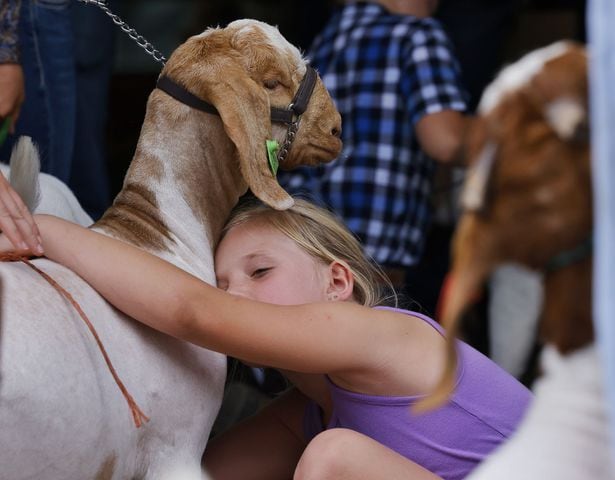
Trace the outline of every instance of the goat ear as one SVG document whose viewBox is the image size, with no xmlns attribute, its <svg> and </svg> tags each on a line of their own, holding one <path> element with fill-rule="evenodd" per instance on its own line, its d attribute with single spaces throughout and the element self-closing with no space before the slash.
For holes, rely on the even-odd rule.
<svg viewBox="0 0 615 480">
<path fill-rule="evenodd" d="M 548 123 L 562 140 L 567 141 L 587 141 L 589 136 L 588 117 L 586 108 L 579 99 L 568 97 L 561 97 L 546 104 L 544 112 L 546 119 Z"/>
<path fill-rule="evenodd" d="M 240 73 L 232 72 L 211 86 L 206 95 L 207 99 L 216 107 L 222 119 L 225 131 L 236 147 L 239 157 L 241 172 L 250 189 L 261 201 L 275 209 L 282 210 L 289 208 L 293 205 L 294 201 L 279 184 L 270 169 L 266 149 L 266 140 L 271 138 L 270 104 L 268 96 L 253 80 Z"/>
</svg>

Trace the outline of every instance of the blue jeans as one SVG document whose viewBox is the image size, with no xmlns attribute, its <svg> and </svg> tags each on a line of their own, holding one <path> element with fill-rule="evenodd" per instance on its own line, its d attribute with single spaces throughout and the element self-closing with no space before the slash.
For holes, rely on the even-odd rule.
<svg viewBox="0 0 615 480">
<path fill-rule="evenodd" d="M 116 27 L 103 11 L 93 5 L 77 3 L 73 8 L 73 16 L 77 89 L 76 131 L 72 164 L 69 185 L 88 214 L 96 221 L 101 216 L 111 203 L 108 161 L 106 143 L 106 130 L 108 107 L 109 82 L 112 73 Z M 113 0 L 108 0 L 107 5 L 113 10 L 118 3 Z"/>
<path fill-rule="evenodd" d="M 108 88 L 112 70 L 115 24 L 96 6 L 78 3 L 74 0 L 23 0 L 20 12 L 19 37 L 26 87 L 26 96 L 16 128 L 16 134 L 11 136 L 0 151 L 0 158 L 8 159 L 12 146 L 19 135 L 30 135 L 37 145 L 41 155 L 41 170 L 60 179 L 71 188 L 84 208 L 94 220 L 98 219 L 111 203 L 106 145 L 106 126 L 108 106 Z M 117 2 L 110 0 L 109 5 L 113 8 Z"/>
<path fill-rule="evenodd" d="M 1 158 L 7 158 L 13 143 L 19 135 L 30 135 L 39 147 L 41 157 L 41 169 L 68 183 L 70 175 L 75 131 L 76 107 L 76 79 L 74 61 L 74 47 L 71 11 L 71 0 L 23 0 L 20 11 L 19 34 L 21 57 L 25 80 L 26 96 L 16 127 L 16 135 L 11 136 L 3 147 Z"/>
</svg>

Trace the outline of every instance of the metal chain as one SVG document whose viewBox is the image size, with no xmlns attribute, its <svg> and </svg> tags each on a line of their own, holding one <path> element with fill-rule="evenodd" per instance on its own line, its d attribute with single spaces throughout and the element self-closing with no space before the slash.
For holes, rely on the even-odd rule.
<svg viewBox="0 0 615 480">
<path fill-rule="evenodd" d="M 117 15 L 112 12 L 108 7 L 105 0 L 77 0 L 86 4 L 94 4 L 104 11 L 112 20 L 123 31 L 142 48 L 157 61 L 164 66 L 166 62 L 166 58 L 150 43 L 142 36 L 136 32 L 136 30 L 132 28 Z"/>
<path fill-rule="evenodd" d="M 158 50 L 134 29 L 130 27 L 117 15 L 112 12 L 106 4 L 106 0 L 77 0 L 86 4 L 94 4 L 104 11 L 112 20 L 117 25 L 132 39 L 142 48 L 157 61 L 164 66 L 166 59 Z M 286 137 L 280 150 L 277 156 L 279 162 L 282 163 L 288 154 L 299 127 L 299 117 L 297 120 L 289 124 L 287 131 Z"/>
<path fill-rule="evenodd" d="M 297 120 L 289 124 L 284 142 L 277 156 L 279 162 L 283 163 L 287 156 L 293 142 L 299 126 L 299 118 Z"/>
</svg>

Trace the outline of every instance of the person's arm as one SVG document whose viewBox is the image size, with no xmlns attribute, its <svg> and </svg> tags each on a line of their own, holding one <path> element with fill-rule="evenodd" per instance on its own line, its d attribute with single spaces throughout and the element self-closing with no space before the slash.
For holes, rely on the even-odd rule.
<svg viewBox="0 0 615 480">
<path fill-rule="evenodd" d="M 421 31 L 425 37 L 421 42 L 415 42 L 415 35 L 408 37 L 407 47 L 409 52 L 404 58 L 404 69 L 400 85 L 407 103 L 407 110 L 411 116 L 417 140 L 422 150 L 432 159 L 443 164 L 462 163 L 461 152 L 468 123 L 466 97 L 459 66 L 452 43 L 448 40 L 445 32 L 437 22 L 423 24 Z M 429 71 L 429 75 L 420 73 Z"/>
<path fill-rule="evenodd" d="M 439 112 L 425 115 L 418 121 L 415 128 L 418 141 L 423 151 L 433 159 L 444 164 L 453 164 L 462 165 L 464 161 L 462 148 L 464 143 L 466 132 L 469 122 L 469 117 L 460 112 L 452 110 L 446 110 Z"/>
<path fill-rule="evenodd" d="M 347 302 L 332 302 L 294 306 L 281 306 L 258 302 L 232 295 L 209 285 L 167 262 L 128 244 L 55 217 L 41 215 L 36 217 L 42 237 L 46 255 L 76 272 L 112 304 L 132 317 L 160 331 L 207 348 L 227 354 L 251 363 L 308 373 L 354 372 L 359 378 L 364 370 L 372 374 L 385 363 L 383 356 L 406 349 L 416 322 L 408 322 L 405 316 L 389 312 L 377 311 Z M 0 237 L 0 252 L 8 249 Z"/>
<path fill-rule="evenodd" d="M 20 0 L 3 0 L 0 7 L 0 121 L 11 116 L 10 131 L 14 133 L 14 127 L 19 115 L 20 109 L 25 97 L 25 89 L 23 71 L 19 61 L 18 23 L 20 4 Z"/>
<path fill-rule="evenodd" d="M 25 90 L 23 73 L 21 65 L 14 63 L 0 63 L 0 119 L 3 120 L 7 117 L 11 117 L 9 131 L 14 133 L 16 123 L 20 112 L 21 106 L 25 98 Z"/>
</svg>

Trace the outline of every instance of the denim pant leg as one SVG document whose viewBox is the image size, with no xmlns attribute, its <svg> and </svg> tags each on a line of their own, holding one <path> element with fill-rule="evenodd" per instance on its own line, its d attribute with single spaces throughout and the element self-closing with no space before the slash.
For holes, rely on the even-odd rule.
<svg viewBox="0 0 615 480">
<path fill-rule="evenodd" d="M 109 86 L 113 63 L 116 26 L 101 10 L 91 5 L 76 4 L 73 9 L 76 66 L 77 94 L 77 118 L 73 160 L 69 185 L 84 208 L 94 220 L 99 219 L 111 203 L 109 177 L 109 168 L 106 144 L 106 130 L 108 107 Z M 117 3 L 111 0 L 106 3 L 113 10 Z"/>
<path fill-rule="evenodd" d="M 26 88 L 26 96 L 12 141 L 19 135 L 30 135 L 40 149 L 42 171 L 53 175 L 67 183 L 69 179 L 73 148 L 75 125 L 76 92 L 73 40 L 70 0 L 23 0 L 20 13 L 19 36 Z"/>
</svg>

